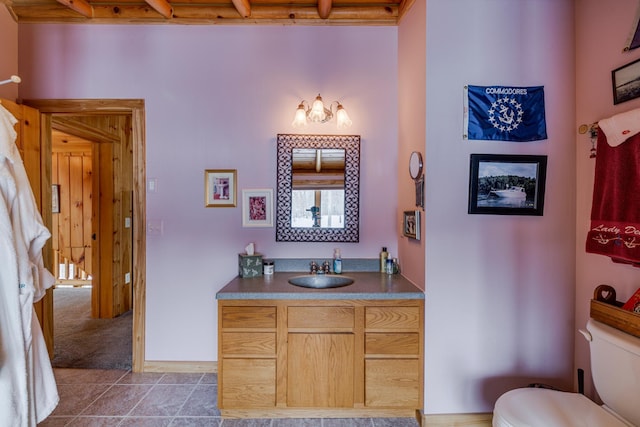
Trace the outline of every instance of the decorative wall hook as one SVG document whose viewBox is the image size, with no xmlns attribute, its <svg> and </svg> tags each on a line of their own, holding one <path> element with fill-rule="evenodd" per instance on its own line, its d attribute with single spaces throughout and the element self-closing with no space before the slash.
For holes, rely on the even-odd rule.
<svg viewBox="0 0 640 427">
<path fill-rule="evenodd" d="M 596 143 L 598 135 L 599 127 L 597 122 L 595 122 L 590 125 L 582 124 L 577 131 L 581 134 L 589 133 L 590 141 L 591 141 L 590 158 L 596 158 Z"/>
</svg>

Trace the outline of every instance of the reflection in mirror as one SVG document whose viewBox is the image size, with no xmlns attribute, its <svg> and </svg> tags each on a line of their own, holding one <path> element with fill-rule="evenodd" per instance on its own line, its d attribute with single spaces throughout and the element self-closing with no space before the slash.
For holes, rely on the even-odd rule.
<svg viewBox="0 0 640 427">
<path fill-rule="evenodd" d="M 324 149 L 306 148 L 294 148 L 292 154 L 292 196 L 291 227 L 296 228 L 318 227 L 323 228 L 344 228 L 344 182 L 345 150 L 329 148 Z"/>
<path fill-rule="evenodd" d="M 276 241 L 285 241 L 359 242 L 359 154 L 360 136 L 278 134 L 278 180 Z"/>
</svg>

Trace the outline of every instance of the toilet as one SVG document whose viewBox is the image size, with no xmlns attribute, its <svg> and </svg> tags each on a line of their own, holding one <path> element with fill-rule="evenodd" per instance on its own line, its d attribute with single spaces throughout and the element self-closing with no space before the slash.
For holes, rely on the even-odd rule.
<svg viewBox="0 0 640 427">
<path fill-rule="evenodd" d="M 591 367 L 594 385 L 603 403 L 602 407 L 581 394 L 541 388 L 524 388 L 512 390 L 502 395 L 495 404 L 492 423 L 493 427 L 520 427 L 524 426 L 537 427 L 627 427 L 631 426 L 640 427 L 640 339 L 590 318 L 585 331 L 580 331 L 590 343 Z"/>
</svg>

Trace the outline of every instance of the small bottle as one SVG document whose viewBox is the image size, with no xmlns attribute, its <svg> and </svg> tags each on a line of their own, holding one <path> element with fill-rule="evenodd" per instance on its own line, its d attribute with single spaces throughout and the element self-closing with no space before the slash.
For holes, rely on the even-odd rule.
<svg viewBox="0 0 640 427">
<path fill-rule="evenodd" d="M 384 273 L 385 271 L 386 273 L 386 260 L 388 256 L 387 249 L 386 247 L 382 247 L 382 250 L 380 254 L 380 272 Z"/>
<path fill-rule="evenodd" d="M 393 274 L 393 260 L 390 253 L 389 255 L 388 253 L 388 257 L 386 260 L 386 267 L 385 269 L 387 274 Z"/>
<path fill-rule="evenodd" d="M 399 262 L 397 258 L 393 258 L 393 274 L 399 274 L 400 272 L 400 267 Z"/>
<path fill-rule="evenodd" d="M 336 274 L 341 274 L 342 272 L 342 261 L 340 251 L 337 247 L 334 251 L 333 270 L 335 275 Z"/>
</svg>

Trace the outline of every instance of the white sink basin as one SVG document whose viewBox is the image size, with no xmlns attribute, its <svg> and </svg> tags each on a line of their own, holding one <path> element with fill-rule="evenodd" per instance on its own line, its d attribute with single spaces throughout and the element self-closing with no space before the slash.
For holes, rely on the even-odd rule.
<svg viewBox="0 0 640 427">
<path fill-rule="evenodd" d="M 353 279 L 347 276 L 328 274 L 312 274 L 307 275 L 302 275 L 293 277 L 288 280 L 290 284 L 303 287 L 323 289 L 324 288 L 333 288 L 351 285 L 354 281 Z"/>
</svg>

